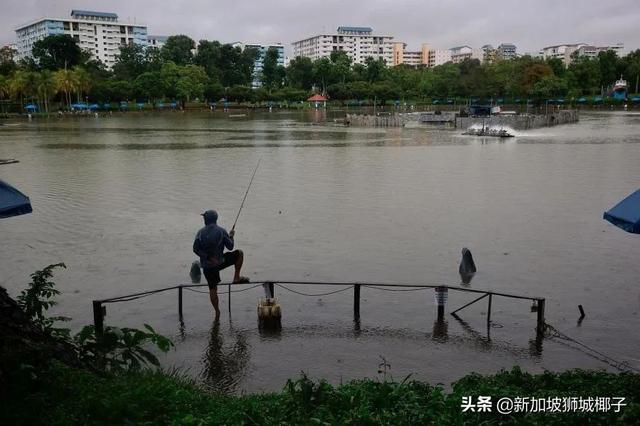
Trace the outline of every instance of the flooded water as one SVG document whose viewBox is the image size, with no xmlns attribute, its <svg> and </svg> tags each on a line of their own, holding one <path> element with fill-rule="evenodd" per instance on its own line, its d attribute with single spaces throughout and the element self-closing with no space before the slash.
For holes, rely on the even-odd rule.
<svg viewBox="0 0 640 426">
<path fill-rule="evenodd" d="M 0 178 L 13 184 L 31 197 L 34 213 L 0 221 L 0 283 L 16 296 L 34 270 L 63 260 L 69 269 L 56 273 L 55 280 L 63 293 L 57 310 L 73 317 L 73 328 L 92 321 L 91 300 L 189 282 L 193 237 L 201 225 L 200 212 L 215 207 L 222 225 L 230 228 L 258 158 L 262 161 L 237 226 L 236 244 L 246 252 L 246 272 L 252 280 L 294 281 L 389 282 L 459 285 L 458 264 L 462 247 L 471 249 L 478 271 L 469 288 L 545 297 L 547 322 L 573 338 L 616 359 L 640 369 L 638 332 L 640 303 L 640 237 L 623 232 L 601 219 L 603 212 L 640 186 L 640 115 L 631 113 L 583 114 L 578 124 L 522 132 L 507 141 L 464 136 L 447 130 L 345 128 L 322 122 L 320 113 L 270 113 L 231 118 L 207 113 L 115 114 L 111 117 L 17 121 L 0 128 L 0 158 L 18 158 L 19 164 L 0 166 Z M 106 324 L 136 326 L 148 323 L 175 340 L 177 348 L 162 358 L 164 365 L 180 367 L 212 388 L 235 392 L 277 390 L 301 371 L 336 382 L 361 377 L 377 377 L 382 356 L 391 367 L 389 373 L 398 380 L 408 376 L 446 384 L 472 371 L 489 373 L 518 364 L 528 369 L 611 368 L 562 339 L 534 342 L 536 317 L 527 301 L 493 298 L 491 336 L 487 338 L 485 300 L 460 312 L 461 322 L 448 315 L 446 324 L 437 324 L 433 290 L 393 292 L 363 287 L 360 324 L 352 321 L 352 290 L 325 296 L 306 296 L 275 288 L 283 310 L 282 331 L 265 335 L 257 329 L 256 303 L 262 288 L 232 294 L 231 318 L 226 312 L 227 296 L 221 296 L 222 322 L 214 327 L 207 294 L 185 291 L 183 325 L 178 320 L 176 291 L 107 306 Z M 475 294 L 449 292 L 448 312 L 474 299 Z M 309 294 L 325 293 L 337 287 L 287 287 Z M 584 305 L 586 319 L 578 326 L 578 304 Z M 230 280 L 232 272 L 225 270 L 223 280 Z"/>
</svg>

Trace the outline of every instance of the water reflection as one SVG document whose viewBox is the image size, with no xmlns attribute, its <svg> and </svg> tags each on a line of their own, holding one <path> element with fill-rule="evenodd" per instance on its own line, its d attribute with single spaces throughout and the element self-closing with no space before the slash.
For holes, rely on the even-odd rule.
<svg viewBox="0 0 640 426">
<path fill-rule="evenodd" d="M 432 335 L 432 340 L 437 341 L 435 342 L 443 343 L 447 342 L 448 338 L 448 325 L 447 321 L 435 321 L 433 326 Z"/>
<path fill-rule="evenodd" d="M 246 337 L 239 331 L 231 329 L 229 334 L 224 337 L 220 330 L 220 322 L 215 320 L 210 332 L 208 345 L 203 358 L 203 363 L 204 367 L 201 376 L 202 381 L 205 386 L 216 392 L 234 392 L 246 373 L 246 369 L 250 356 L 250 349 Z M 230 338 L 231 344 L 225 345 L 225 338 Z"/>
</svg>

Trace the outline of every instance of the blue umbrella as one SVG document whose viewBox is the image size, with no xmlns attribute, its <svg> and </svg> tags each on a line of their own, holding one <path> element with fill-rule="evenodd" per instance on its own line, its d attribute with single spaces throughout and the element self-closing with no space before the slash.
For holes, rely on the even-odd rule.
<svg viewBox="0 0 640 426">
<path fill-rule="evenodd" d="M 100 108 L 98 104 L 94 103 L 94 104 L 89 105 L 89 109 L 92 110 L 98 110 Z"/>
<path fill-rule="evenodd" d="M 29 198 L 15 188 L 1 180 L 0 181 L 0 218 L 5 218 L 24 214 L 31 213 L 32 209 Z"/>
<path fill-rule="evenodd" d="M 29 104 L 25 106 L 25 110 L 26 109 L 30 111 L 36 111 L 38 108 L 38 106 L 34 104 Z"/>
<path fill-rule="evenodd" d="M 637 190 L 620 202 L 610 210 L 604 213 L 603 218 L 611 223 L 624 230 L 631 233 L 640 234 L 640 190 Z"/>
</svg>

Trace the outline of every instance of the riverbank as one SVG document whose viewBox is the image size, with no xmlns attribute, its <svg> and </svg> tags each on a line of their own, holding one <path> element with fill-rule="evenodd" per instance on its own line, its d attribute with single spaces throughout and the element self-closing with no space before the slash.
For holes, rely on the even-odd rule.
<svg viewBox="0 0 640 426">
<path fill-rule="evenodd" d="M 628 373 L 617 374 L 576 370 L 559 373 L 528 374 L 517 368 L 490 376 L 468 375 L 454 384 L 451 392 L 445 393 L 440 385 L 435 386 L 407 378 L 401 382 L 365 379 L 334 386 L 302 376 L 295 380 L 290 380 L 281 392 L 260 394 L 229 395 L 206 392 L 177 372 L 145 371 L 130 371 L 118 374 L 99 375 L 57 364 L 51 364 L 48 370 L 35 372 L 36 378 L 29 387 L 15 388 L 0 401 L 0 423 L 17 425 L 60 424 L 169 424 L 173 425 L 264 424 L 432 424 L 448 425 L 469 424 L 562 424 L 566 425 L 601 424 L 638 424 L 640 420 L 640 375 Z M 559 412 L 504 414 L 497 413 L 496 400 L 516 397 L 552 400 L 557 397 Z M 565 401 L 577 400 L 598 397 L 610 398 L 611 407 L 605 412 L 588 412 L 588 405 L 577 405 L 568 413 Z M 462 412 L 463 397 L 470 397 L 476 402 L 479 396 L 491 396 L 490 412 Z M 614 397 L 625 397 L 617 413 Z"/>
</svg>

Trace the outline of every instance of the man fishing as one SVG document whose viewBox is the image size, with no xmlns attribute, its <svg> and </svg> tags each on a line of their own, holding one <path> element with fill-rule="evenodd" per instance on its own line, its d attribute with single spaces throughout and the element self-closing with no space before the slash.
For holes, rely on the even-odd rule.
<svg viewBox="0 0 640 426">
<path fill-rule="evenodd" d="M 216 320 L 220 316 L 219 303 L 217 291 L 217 284 L 221 282 L 220 271 L 234 264 L 235 270 L 233 283 L 248 283 L 249 279 L 240 275 L 244 257 L 242 250 L 233 250 L 235 230 L 233 228 L 229 234 L 224 228 L 217 225 L 218 213 L 213 210 L 208 210 L 202 214 L 204 220 L 205 226 L 197 232 L 193 246 L 193 250 L 200 258 L 200 264 L 209 287 L 210 300 L 215 311 Z M 224 252 L 225 248 L 231 251 Z"/>
</svg>

